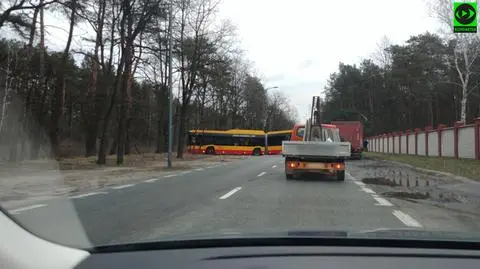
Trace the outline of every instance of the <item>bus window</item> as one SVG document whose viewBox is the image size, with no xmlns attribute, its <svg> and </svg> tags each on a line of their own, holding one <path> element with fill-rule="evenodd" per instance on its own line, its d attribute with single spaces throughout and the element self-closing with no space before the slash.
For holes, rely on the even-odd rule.
<svg viewBox="0 0 480 269">
<path fill-rule="evenodd" d="M 272 135 L 268 137 L 268 145 L 271 146 L 280 146 L 282 145 L 282 141 L 287 140 L 289 140 L 289 136 L 281 135 Z"/>
<path fill-rule="evenodd" d="M 202 137 L 201 144 L 204 145 L 208 145 L 215 144 L 215 140 L 213 136 L 207 135 L 204 134 Z"/>
<path fill-rule="evenodd" d="M 232 138 L 230 136 L 218 135 L 220 136 L 216 136 L 215 139 L 214 144 L 218 145 L 229 146 L 227 145 L 232 145 Z"/>
<path fill-rule="evenodd" d="M 265 142 L 265 138 L 264 136 L 256 137 L 258 136 L 251 138 L 250 143 L 251 146 L 264 146 Z"/>
</svg>

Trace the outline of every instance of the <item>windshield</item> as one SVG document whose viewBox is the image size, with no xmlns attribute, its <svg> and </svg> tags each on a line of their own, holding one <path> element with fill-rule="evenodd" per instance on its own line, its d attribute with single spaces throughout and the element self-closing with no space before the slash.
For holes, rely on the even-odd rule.
<svg viewBox="0 0 480 269">
<path fill-rule="evenodd" d="M 459 241 L 480 230 L 480 46 L 474 2 L 462 7 L 447 0 L 360 1 L 272 0 L 152 0 L 92 1 L 2 0 L 0 6 L 0 207 L 25 228 L 43 238 L 71 246 L 94 246 L 164 240 L 192 236 L 224 236 L 305 230 L 314 231 L 340 230 L 354 235 L 382 229 L 381 237 L 389 237 L 388 229 L 428 231 L 430 238 L 443 236 L 434 231 L 461 235 Z M 323 137 L 330 142 L 303 141 L 307 122 L 322 124 Z"/>
</svg>

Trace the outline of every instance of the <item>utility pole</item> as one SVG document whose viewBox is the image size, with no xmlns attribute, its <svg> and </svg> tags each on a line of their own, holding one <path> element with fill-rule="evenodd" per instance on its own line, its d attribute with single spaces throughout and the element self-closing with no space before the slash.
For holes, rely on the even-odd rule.
<svg viewBox="0 0 480 269">
<path fill-rule="evenodd" d="M 172 20 L 173 10 L 173 5 L 170 1 L 169 7 L 168 18 L 169 16 L 168 23 L 168 69 L 169 67 L 168 76 L 168 86 L 169 94 L 168 101 L 169 99 L 168 109 L 169 113 L 168 118 L 168 150 L 167 167 L 172 169 L 172 159 L 173 137 L 173 132 L 172 134 L 173 129 L 172 124 L 173 126 L 172 117 L 173 109 L 172 105 L 173 101 L 173 94 L 172 73 L 173 75 L 172 68 L 172 48 L 173 44 L 172 39 L 173 39 L 172 32 L 172 26 L 173 18 Z"/>
</svg>

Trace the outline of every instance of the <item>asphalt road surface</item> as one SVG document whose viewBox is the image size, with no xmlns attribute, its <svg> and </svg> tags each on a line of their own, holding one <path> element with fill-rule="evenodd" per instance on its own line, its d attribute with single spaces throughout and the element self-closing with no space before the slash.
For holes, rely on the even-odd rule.
<svg viewBox="0 0 480 269">
<path fill-rule="evenodd" d="M 83 233 L 95 245 L 156 240 L 171 236 L 204 233 L 228 233 L 302 229 L 315 230 L 342 230 L 357 231 L 381 228 L 416 228 L 454 230 L 473 230 L 478 228 L 444 210 L 390 199 L 380 195 L 373 189 L 360 181 L 363 169 L 360 162 L 348 161 L 346 181 L 342 182 L 326 177 L 299 177 L 294 180 L 285 180 L 282 156 L 260 156 L 188 171 L 177 171 L 168 176 L 147 178 L 139 182 L 47 201 L 11 210 L 8 212 L 28 229 L 35 233 L 58 242 L 81 246 Z"/>
</svg>

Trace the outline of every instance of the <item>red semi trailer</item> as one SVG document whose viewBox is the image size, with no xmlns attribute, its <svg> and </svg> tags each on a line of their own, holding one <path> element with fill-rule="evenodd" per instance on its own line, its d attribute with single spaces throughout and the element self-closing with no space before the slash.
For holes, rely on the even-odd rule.
<svg viewBox="0 0 480 269">
<path fill-rule="evenodd" d="M 351 159 L 361 159 L 362 155 L 363 147 L 363 126 L 362 122 L 358 121 L 332 121 L 331 124 L 335 125 L 339 129 L 340 137 L 345 141 L 351 143 Z"/>
</svg>

